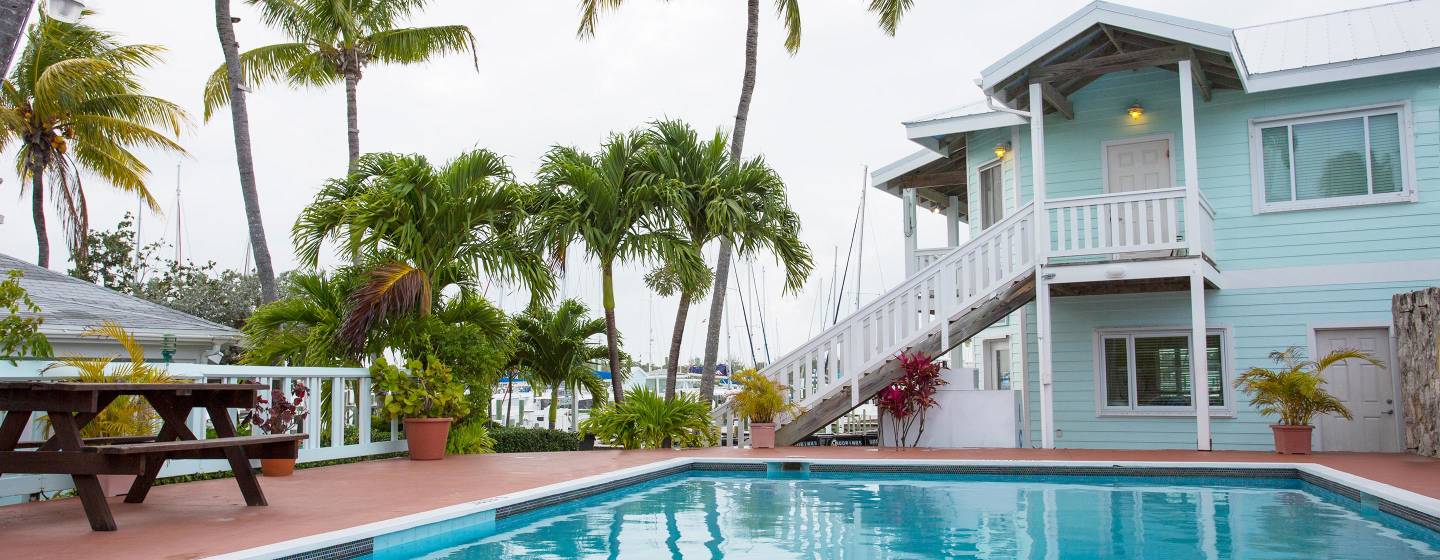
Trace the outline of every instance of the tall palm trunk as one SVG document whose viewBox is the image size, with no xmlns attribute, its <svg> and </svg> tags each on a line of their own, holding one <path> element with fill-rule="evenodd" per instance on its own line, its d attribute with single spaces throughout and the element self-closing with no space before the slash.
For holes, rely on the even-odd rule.
<svg viewBox="0 0 1440 560">
<path fill-rule="evenodd" d="M 511 412 L 513 404 L 513 387 L 515 372 L 509 372 L 507 379 L 505 417 L 504 426 L 508 428 L 511 424 Z"/>
<path fill-rule="evenodd" d="M 251 247 L 254 254 L 256 270 L 261 289 L 261 303 L 269 303 L 277 299 L 274 273 L 263 224 L 256 185 L 245 92 L 241 88 L 243 78 L 230 9 L 230 0 L 216 0 L 215 10 L 217 31 L 227 67 L 227 75 L 230 87 L 230 104 L 237 161 L 244 207 L 249 230 Z"/>
<path fill-rule="evenodd" d="M 349 171 L 354 172 L 360 155 L 358 119 L 357 89 L 361 74 L 357 53 L 351 51 L 346 54 L 348 59 L 344 71 L 347 108 L 347 130 Z"/>
<path fill-rule="evenodd" d="M 551 396 L 548 415 L 548 428 L 554 430 L 556 427 L 559 398 L 559 384 L 557 383 L 551 387 Z"/>
<path fill-rule="evenodd" d="M 613 265 L 609 261 L 602 265 L 603 304 L 605 315 L 609 365 L 611 370 L 611 380 L 613 396 L 613 402 L 620 403 L 623 399 L 623 386 L 622 388 L 618 350 L 618 337 L 615 314 L 615 302 L 613 282 Z"/>
<path fill-rule="evenodd" d="M 44 185 L 41 170 L 31 169 L 32 191 L 32 215 L 36 236 L 38 248 L 37 264 L 43 268 L 48 268 L 50 252 L 44 207 Z"/>
<path fill-rule="evenodd" d="M 729 239 L 722 238 L 718 253 L 713 288 L 702 371 L 701 400 L 714 401 L 715 369 L 718 356 L 718 344 L 730 269 L 732 245 Z M 750 105 L 756 78 L 759 10 L 759 0 L 748 0 L 748 7 L 744 73 L 731 144 L 731 160 L 738 163 L 741 159 Z"/>
<path fill-rule="evenodd" d="M 684 332 L 688 315 L 688 310 L 691 304 L 691 293 L 682 290 L 675 320 L 666 367 L 667 367 L 665 397 L 668 402 L 674 399 L 676 392 L 675 386 L 678 378 L 678 365 Z"/>
</svg>

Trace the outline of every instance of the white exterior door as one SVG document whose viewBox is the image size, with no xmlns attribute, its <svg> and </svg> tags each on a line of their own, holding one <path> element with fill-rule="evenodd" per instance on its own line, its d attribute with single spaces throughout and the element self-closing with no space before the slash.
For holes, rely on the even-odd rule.
<svg viewBox="0 0 1440 560">
<path fill-rule="evenodd" d="M 1353 421 L 1329 415 L 1318 419 L 1320 451 L 1401 452 L 1400 448 L 1394 388 L 1390 370 L 1357 360 L 1348 360 L 1328 367 L 1324 374 L 1327 382 L 1326 389 L 1342 401 L 1353 414 Z M 1382 361 L 1389 361 L 1390 351 L 1388 331 L 1383 328 L 1316 330 L 1316 359 L 1340 348 L 1359 349 Z"/>
<path fill-rule="evenodd" d="M 977 388 L 992 390 L 1003 390 L 1011 388 L 1011 362 L 1009 338 L 986 340 L 983 344 L 984 353 L 983 368 L 985 376 L 984 385 Z"/>
<path fill-rule="evenodd" d="M 1106 144 L 1106 175 L 1105 180 L 1106 192 L 1126 192 L 1171 187 L 1173 184 L 1171 175 L 1170 144 L 1168 138 L 1125 143 Z"/>
</svg>

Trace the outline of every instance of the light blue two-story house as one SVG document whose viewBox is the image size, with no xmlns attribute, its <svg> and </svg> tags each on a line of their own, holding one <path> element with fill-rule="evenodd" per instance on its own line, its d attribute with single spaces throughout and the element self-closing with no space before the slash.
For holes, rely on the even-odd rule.
<svg viewBox="0 0 1440 560">
<path fill-rule="evenodd" d="M 792 386 L 806 412 L 778 428 L 780 443 L 794 442 L 837 418 L 896 377 L 895 353 L 908 348 L 940 353 L 970 339 L 982 374 L 979 389 L 1014 396 L 1017 445 L 1067 448 L 1272 449 L 1270 425 L 1232 385 L 1239 371 L 1268 364 L 1268 353 L 1296 345 L 1312 356 L 1340 347 L 1356 347 L 1392 364 L 1391 295 L 1440 284 L 1440 0 L 1414 0 L 1245 28 L 1233 29 L 1103 2 L 1091 3 L 982 71 L 976 81 L 982 100 L 903 124 L 906 135 L 924 149 L 872 173 L 873 184 L 905 202 L 907 281 L 764 370 Z M 1315 436 L 1317 450 L 1400 451 L 1403 416 L 1394 371 L 1349 363 L 1331 370 L 1329 388 L 1349 405 L 1356 419 L 1320 419 Z M 921 248 L 913 234 L 917 208 L 947 215 L 950 233 L 945 247 Z M 979 421 L 926 427 L 930 430 L 978 430 Z"/>
</svg>

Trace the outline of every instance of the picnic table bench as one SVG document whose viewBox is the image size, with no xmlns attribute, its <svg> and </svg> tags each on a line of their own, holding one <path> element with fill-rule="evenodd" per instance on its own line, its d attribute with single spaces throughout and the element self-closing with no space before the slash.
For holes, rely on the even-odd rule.
<svg viewBox="0 0 1440 560">
<path fill-rule="evenodd" d="M 257 391 L 267 388 L 260 384 L 176 383 L 145 384 L 133 383 L 0 382 L 0 410 L 6 413 L 0 424 L 0 473 L 70 474 L 93 530 L 110 532 L 117 528 L 96 474 L 137 474 L 125 498 L 126 503 L 142 503 L 166 459 L 227 459 L 248 506 L 263 506 L 267 503 L 250 465 L 249 459 L 296 458 L 303 434 L 238 435 L 228 410 L 252 406 Z M 116 398 L 128 395 L 142 396 L 164 421 L 158 434 L 149 436 L 82 438 L 79 432 Z M 54 434 L 45 441 L 20 442 L 19 438 L 35 411 L 49 415 Z M 217 437 L 200 440 L 185 423 L 191 411 L 201 407 L 208 412 Z"/>
</svg>

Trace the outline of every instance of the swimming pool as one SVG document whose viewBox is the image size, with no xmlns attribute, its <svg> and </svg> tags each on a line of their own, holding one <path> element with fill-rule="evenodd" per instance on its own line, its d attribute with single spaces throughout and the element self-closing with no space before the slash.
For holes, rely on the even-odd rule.
<svg viewBox="0 0 1440 560">
<path fill-rule="evenodd" d="M 564 494 L 472 522 L 377 539 L 367 559 L 612 558 L 1039 558 L 1356 558 L 1371 560 L 1440 557 L 1440 533 L 1380 510 L 1372 498 L 1348 496 L 1279 470 L 1176 475 L 1112 476 L 1088 472 L 993 474 L 912 469 L 855 470 L 840 468 L 801 472 L 735 471 L 712 465 L 703 470 L 684 469 L 575 499 Z"/>
</svg>

